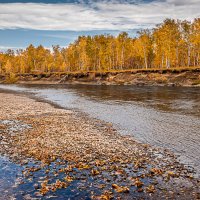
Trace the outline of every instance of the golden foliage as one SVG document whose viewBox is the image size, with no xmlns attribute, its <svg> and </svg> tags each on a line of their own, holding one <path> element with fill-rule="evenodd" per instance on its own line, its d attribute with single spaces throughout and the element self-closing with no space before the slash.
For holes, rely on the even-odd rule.
<svg viewBox="0 0 200 200">
<path fill-rule="evenodd" d="M 150 69 L 154 68 L 161 69 L 166 69 L 184 67 L 192 67 L 200 66 L 200 18 L 197 18 L 192 22 L 169 19 L 167 19 L 162 23 L 158 25 L 152 30 L 143 30 L 138 33 L 138 38 L 130 38 L 126 32 L 121 33 L 116 37 L 109 35 L 81 36 L 73 43 L 71 43 L 67 48 L 61 48 L 57 45 L 53 47 L 53 51 L 46 49 L 41 45 L 37 47 L 31 45 L 24 50 L 18 50 L 15 52 L 9 49 L 6 53 L 0 53 L 0 74 L 9 73 L 41 73 L 64 72 L 102 72 L 111 71 L 116 72 L 131 69 Z"/>
</svg>

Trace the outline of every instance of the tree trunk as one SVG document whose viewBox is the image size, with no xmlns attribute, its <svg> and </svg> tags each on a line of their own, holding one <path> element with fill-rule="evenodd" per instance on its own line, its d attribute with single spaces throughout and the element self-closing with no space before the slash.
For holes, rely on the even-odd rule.
<svg viewBox="0 0 200 200">
<path fill-rule="evenodd" d="M 147 60 L 146 51 L 143 45 L 144 58 L 145 64 L 145 68 L 148 69 L 148 65 Z"/>
<path fill-rule="evenodd" d="M 188 50 L 188 64 L 187 62 L 188 66 L 190 66 L 191 58 L 190 60 L 191 53 L 191 49 L 189 45 Z"/>
</svg>

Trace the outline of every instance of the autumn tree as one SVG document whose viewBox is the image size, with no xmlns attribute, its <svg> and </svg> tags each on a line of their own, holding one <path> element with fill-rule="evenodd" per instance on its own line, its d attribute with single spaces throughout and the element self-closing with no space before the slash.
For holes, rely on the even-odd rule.
<svg viewBox="0 0 200 200">
<path fill-rule="evenodd" d="M 108 34 L 104 34 L 92 36 L 80 36 L 65 48 L 61 48 L 59 45 L 55 45 L 50 49 L 45 48 L 41 45 L 36 47 L 31 44 L 25 49 L 21 49 L 14 51 L 10 49 L 0 53 L 0 74 L 11 73 L 37 73 L 66 72 L 92 72 L 113 71 L 111 70 L 119 71 L 129 69 L 134 69 L 143 68 L 147 69 L 152 68 L 159 68 L 161 69 L 175 67 L 196 66 L 200 66 L 200 18 L 196 18 L 193 22 L 167 19 L 162 23 L 157 25 L 153 30 L 140 30 L 137 35 L 137 37 L 132 38 L 125 32 L 120 33 L 118 36 L 113 36 Z"/>
</svg>

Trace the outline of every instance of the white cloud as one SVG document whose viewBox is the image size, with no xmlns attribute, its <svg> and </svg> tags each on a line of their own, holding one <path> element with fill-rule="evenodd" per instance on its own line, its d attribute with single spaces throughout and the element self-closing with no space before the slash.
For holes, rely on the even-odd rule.
<svg viewBox="0 0 200 200">
<path fill-rule="evenodd" d="M 92 30 L 123 30 L 152 27 L 156 24 L 161 22 L 166 18 L 170 18 L 191 20 L 200 16 L 199 10 L 200 10 L 200 0 L 157 0 L 149 3 L 145 3 L 141 1 L 131 0 L 132 4 L 122 1 L 119 4 L 119 0 L 110 1 L 92 2 L 89 4 L 53 4 L 31 3 L 12 3 L 0 4 L 0 29 L 12 29 L 19 28 L 41 30 L 71 30 L 75 31 Z"/>
<path fill-rule="evenodd" d="M 24 50 L 28 47 L 11 46 L 1 46 L 0 44 L 0 54 L 1 52 L 5 52 L 9 49 L 10 49 L 15 51 L 20 49 Z M 45 49 L 49 49 L 52 53 L 53 50 L 53 47 L 52 46 L 48 47 L 50 46 L 44 46 Z M 64 45 L 59 45 L 60 48 L 66 48 L 67 46 L 68 45 L 62 46 Z"/>
<path fill-rule="evenodd" d="M 5 52 L 9 49 L 15 50 L 20 49 L 25 49 L 25 47 L 11 46 L 1 46 L 0 44 L 0 53 L 3 52 Z"/>
<path fill-rule="evenodd" d="M 1 46 L 0 44 L 0 50 L 4 50 L 7 49 L 5 50 L 10 49 L 24 49 L 26 47 L 21 47 L 15 46 L 17 47 L 13 46 Z"/>
</svg>

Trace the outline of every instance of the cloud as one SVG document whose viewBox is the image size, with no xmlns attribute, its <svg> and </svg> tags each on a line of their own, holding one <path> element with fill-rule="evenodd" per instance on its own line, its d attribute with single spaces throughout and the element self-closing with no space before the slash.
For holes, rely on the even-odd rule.
<svg viewBox="0 0 200 200">
<path fill-rule="evenodd" d="M 11 46 L 1 46 L 0 44 L 0 52 L 3 52 L 8 50 L 9 49 L 15 50 L 20 49 L 25 49 L 25 47 Z"/>
<path fill-rule="evenodd" d="M 126 30 L 142 28 L 151 28 L 156 24 L 161 22 L 166 18 L 170 18 L 191 20 L 200 16 L 199 12 L 200 8 L 200 0 L 159 0 L 148 2 L 144 2 L 140 0 L 130 0 L 128 1 L 112 0 L 110 1 L 89 1 L 89 3 L 77 3 L 55 4 L 33 3 L 0 3 L 0 29 L 17 29 L 21 28 L 25 29 L 42 30 L 63 30 L 78 31 L 101 30 Z"/>
<path fill-rule="evenodd" d="M 5 52 L 9 49 L 11 49 L 15 51 L 20 49 L 24 50 L 28 47 L 11 46 L 1 46 L 0 44 L 0 53 L 3 52 Z M 53 47 L 51 46 L 44 46 L 45 49 L 49 49 L 52 53 L 53 50 Z M 65 48 L 69 45 L 59 45 L 60 48 Z"/>
</svg>

